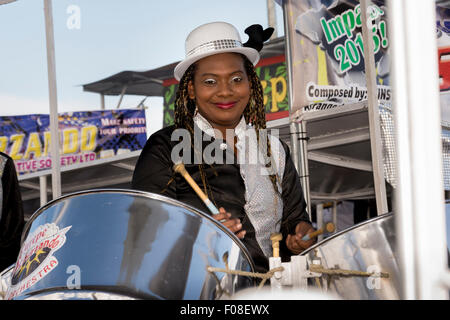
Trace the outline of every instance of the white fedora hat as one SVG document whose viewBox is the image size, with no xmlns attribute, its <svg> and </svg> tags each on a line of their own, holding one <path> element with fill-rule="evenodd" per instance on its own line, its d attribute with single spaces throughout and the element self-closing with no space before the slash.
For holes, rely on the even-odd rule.
<svg viewBox="0 0 450 320">
<path fill-rule="evenodd" d="M 174 77 L 179 81 L 182 77 L 190 65 L 203 58 L 216 54 L 230 52 L 240 53 L 244 55 L 255 65 L 257 64 L 260 58 L 259 53 L 256 49 L 243 46 L 239 33 L 233 25 L 225 22 L 212 22 L 200 26 L 190 32 L 186 39 L 185 46 L 186 58 L 177 65 L 174 70 Z"/>
</svg>

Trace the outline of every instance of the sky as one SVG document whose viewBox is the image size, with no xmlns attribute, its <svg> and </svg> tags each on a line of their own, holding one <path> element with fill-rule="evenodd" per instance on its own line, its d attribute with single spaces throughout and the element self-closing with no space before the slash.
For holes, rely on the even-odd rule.
<svg viewBox="0 0 450 320">
<path fill-rule="evenodd" d="M 201 24 L 214 21 L 223 21 L 231 23 L 239 30 L 243 43 L 249 38 L 244 32 L 246 27 L 256 23 L 268 28 L 267 0 L 121 0 L 52 0 L 53 14 L 58 111 L 62 112 L 96 110 L 100 110 L 100 95 L 83 91 L 82 85 L 103 79 L 124 70 L 143 71 L 160 67 L 183 59 L 185 39 L 190 31 Z M 4 5 L 0 5 L 0 116 L 45 113 L 49 113 L 49 100 L 44 8 L 44 0 L 20 0 Z M 150 97 L 145 100 L 148 135 L 162 127 L 163 118 L 162 107 L 163 101 L 162 97 Z M 144 97 L 128 95 L 123 98 L 120 108 L 135 108 Z M 278 36 L 284 36 L 282 8 L 275 3 Z M 119 100 L 119 96 L 105 96 L 105 109 L 115 109 Z"/>
</svg>

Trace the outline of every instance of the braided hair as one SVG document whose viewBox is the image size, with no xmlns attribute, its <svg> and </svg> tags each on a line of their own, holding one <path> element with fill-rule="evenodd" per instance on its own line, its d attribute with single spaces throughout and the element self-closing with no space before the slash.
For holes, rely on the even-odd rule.
<svg viewBox="0 0 450 320">
<path fill-rule="evenodd" d="M 244 66 L 249 80 L 250 90 L 250 98 L 248 103 L 243 112 L 244 118 L 247 124 L 251 124 L 255 130 L 258 144 L 260 147 L 260 130 L 266 129 L 266 121 L 265 114 L 263 89 L 259 78 L 256 73 L 253 65 L 246 56 L 241 55 L 244 61 Z M 176 129 L 183 128 L 189 131 L 191 138 L 191 144 L 194 145 L 194 123 L 193 119 L 195 114 L 196 106 L 195 100 L 190 99 L 188 89 L 189 82 L 193 82 L 197 64 L 193 63 L 186 71 L 180 80 L 175 100 L 174 123 Z M 204 170 L 205 164 L 201 163 L 199 169 L 205 193 L 214 201 L 212 192 L 207 193 L 207 187 L 211 192 Z M 266 166 L 269 169 L 272 159 L 271 154 L 270 139 L 263 139 L 267 141 L 267 154 L 264 154 Z M 278 178 L 276 174 L 271 174 L 269 176 L 275 192 L 279 194 L 277 183 Z M 168 185 L 173 181 L 173 177 L 169 182 Z"/>
</svg>

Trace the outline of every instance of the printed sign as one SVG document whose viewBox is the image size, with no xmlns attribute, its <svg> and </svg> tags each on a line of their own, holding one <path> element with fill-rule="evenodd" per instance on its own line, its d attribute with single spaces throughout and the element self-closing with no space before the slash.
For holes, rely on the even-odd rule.
<svg viewBox="0 0 450 320">
<path fill-rule="evenodd" d="M 320 0 L 312 2 L 305 0 L 285 0 L 286 8 L 289 12 L 287 16 L 290 33 L 290 51 L 292 58 L 292 84 L 295 89 L 292 94 L 291 115 L 295 116 L 298 112 L 328 109 L 367 99 L 364 58 L 365 54 L 363 43 L 361 9 L 359 1 L 338 1 Z M 376 80 L 378 87 L 378 97 L 381 103 L 390 104 L 392 96 L 389 84 L 389 61 L 387 51 L 389 44 L 387 36 L 386 9 L 384 2 L 377 0 L 369 7 L 368 18 L 373 35 L 373 39 L 376 74 Z"/>
<path fill-rule="evenodd" d="M 19 295 L 24 291 L 30 288 L 46 276 L 58 266 L 58 260 L 53 254 L 63 246 L 66 240 L 66 233 L 70 230 L 71 226 L 61 229 L 53 223 L 49 223 L 38 227 L 33 233 L 29 235 L 22 246 L 12 274 L 11 283 L 6 295 L 6 299 L 9 300 Z"/>
<path fill-rule="evenodd" d="M 113 156 L 123 153 L 142 149 L 146 142 L 146 128 L 145 111 L 140 109 L 124 109 L 120 110 L 110 110 L 64 113 L 59 114 L 60 150 L 60 164 L 63 166 L 94 161 L 94 160 Z M 35 115 L 13 116 L 0 117 L 0 151 L 8 153 L 15 162 L 17 173 L 22 174 L 51 169 L 52 161 L 50 154 L 50 145 L 51 139 L 49 115 L 36 114 Z"/>
<path fill-rule="evenodd" d="M 359 3 L 353 8 L 349 9 L 342 13 L 328 19 L 321 17 L 320 22 L 326 41 L 326 45 L 331 45 L 339 39 L 343 38 L 346 42 L 336 44 L 332 49 L 335 58 L 339 63 L 338 72 L 342 74 L 356 66 L 360 65 L 363 60 L 364 53 L 364 49 L 361 31 L 355 32 L 357 28 L 361 29 L 361 11 Z M 374 54 L 378 53 L 381 47 L 387 48 L 388 42 L 386 35 L 386 22 L 382 20 L 378 23 L 372 24 L 373 39 L 374 45 Z M 371 5 L 370 10 L 369 21 L 373 21 L 385 15 L 384 11 L 376 5 Z M 300 24 L 298 30 L 303 30 L 307 33 Z"/>
</svg>

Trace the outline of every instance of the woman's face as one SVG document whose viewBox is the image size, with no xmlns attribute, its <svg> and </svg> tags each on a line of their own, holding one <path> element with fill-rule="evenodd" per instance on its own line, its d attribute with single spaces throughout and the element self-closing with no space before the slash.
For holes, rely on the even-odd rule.
<svg viewBox="0 0 450 320">
<path fill-rule="evenodd" d="M 250 97 L 250 89 L 249 80 L 245 70 L 243 58 L 239 54 L 233 53 L 224 53 L 207 57 L 202 59 L 197 62 L 193 81 L 189 82 L 188 87 L 188 92 L 191 99 L 195 99 L 199 113 L 208 120 L 213 127 L 219 129 L 234 129 L 239 122 Z"/>
</svg>

